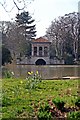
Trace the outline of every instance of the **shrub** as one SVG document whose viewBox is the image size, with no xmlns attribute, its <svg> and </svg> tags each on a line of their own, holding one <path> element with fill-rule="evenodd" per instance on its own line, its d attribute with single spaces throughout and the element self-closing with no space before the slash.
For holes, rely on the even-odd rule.
<svg viewBox="0 0 80 120">
<path fill-rule="evenodd" d="M 41 82 L 41 78 L 37 70 L 36 74 L 35 72 L 34 74 L 31 70 L 31 72 L 28 72 L 27 83 L 27 89 L 32 90 L 30 89 L 35 89 L 40 82 Z"/>
<path fill-rule="evenodd" d="M 50 107 L 49 105 L 48 102 L 46 102 L 42 105 L 40 105 L 39 111 L 48 111 L 49 113 Z"/>
<path fill-rule="evenodd" d="M 68 65 L 73 64 L 74 64 L 74 57 L 70 54 L 68 54 L 70 53 L 66 54 L 65 59 L 65 64 L 68 64 L 66 65 L 70 64 Z"/>
<path fill-rule="evenodd" d="M 52 100 L 52 101 L 60 111 L 61 110 L 65 107 L 64 106 L 65 102 L 60 98 L 56 98 Z"/>
<path fill-rule="evenodd" d="M 12 57 L 10 52 L 8 48 L 5 48 L 5 46 L 2 46 L 2 65 L 5 65 L 5 62 L 7 64 L 8 63 L 12 63 Z"/>
<path fill-rule="evenodd" d="M 75 105 L 79 107 L 80 107 L 80 97 L 76 99 Z"/>
<path fill-rule="evenodd" d="M 78 111 L 74 111 L 76 112 L 72 112 L 68 114 L 68 120 L 80 120 L 80 112 Z"/>
<path fill-rule="evenodd" d="M 2 77 L 7 78 L 13 78 L 14 75 L 15 74 L 7 69 L 3 69 L 2 72 Z"/>
<path fill-rule="evenodd" d="M 43 105 L 41 105 L 39 109 L 37 114 L 38 118 L 38 120 L 51 120 L 52 114 L 51 116 L 50 107 L 49 105 L 46 101 Z"/>
</svg>

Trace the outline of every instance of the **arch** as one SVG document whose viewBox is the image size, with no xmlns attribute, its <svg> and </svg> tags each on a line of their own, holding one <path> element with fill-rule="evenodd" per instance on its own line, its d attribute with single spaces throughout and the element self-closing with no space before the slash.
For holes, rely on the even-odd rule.
<svg viewBox="0 0 80 120">
<path fill-rule="evenodd" d="M 46 64 L 45 60 L 41 59 L 39 59 L 34 63 L 37 65 L 46 65 Z"/>
</svg>

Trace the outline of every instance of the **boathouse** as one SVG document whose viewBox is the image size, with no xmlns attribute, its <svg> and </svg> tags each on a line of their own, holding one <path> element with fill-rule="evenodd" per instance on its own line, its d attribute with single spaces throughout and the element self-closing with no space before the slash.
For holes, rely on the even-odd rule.
<svg viewBox="0 0 80 120">
<path fill-rule="evenodd" d="M 51 42 L 47 39 L 44 38 L 44 37 L 40 37 L 31 41 L 31 56 L 29 57 L 22 57 L 24 58 L 20 61 L 17 61 L 17 64 L 21 64 L 36 65 L 43 65 L 58 64 L 64 64 L 64 61 L 62 60 L 58 60 L 57 57 L 54 57 L 52 60 L 50 57 L 50 46 Z"/>
<path fill-rule="evenodd" d="M 50 41 L 49 41 L 46 39 L 41 37 L 39 38 L 38 38 L 32 41 L 31 43 L 32 49 L 31 60 L 31 64 L 42 65 L 50 64 L 50 52 L 49 54 L 50 49 L 49 51 L 50 45 Z"/>
</svg>

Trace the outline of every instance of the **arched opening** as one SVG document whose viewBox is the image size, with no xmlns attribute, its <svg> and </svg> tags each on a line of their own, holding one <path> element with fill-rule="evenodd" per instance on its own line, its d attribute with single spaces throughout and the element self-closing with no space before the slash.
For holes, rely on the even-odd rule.
<svg viewBox="0 0 80 120">
<path fill-rule="evenodd" d="M 37 65 L 46 65 L 46 63 L 43 59 L 39 59 L 34 63 Z"/>
</svg>

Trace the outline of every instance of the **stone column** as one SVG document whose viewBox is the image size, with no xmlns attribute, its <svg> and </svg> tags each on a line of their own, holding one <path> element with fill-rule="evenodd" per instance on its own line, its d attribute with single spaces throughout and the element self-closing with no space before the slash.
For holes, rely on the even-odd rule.
<svg viewBox="0 0 80 120">
<path fill-rule="evenodd" d="M 39 46 L 37 46 L 37 56 L 39 56 Z"/>
<path fill-rule="evenodd" d="M 44 45 L 42 48 L 42 56 L 44 56 Z"/>
</svg>

